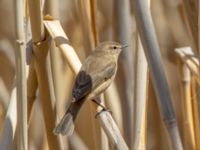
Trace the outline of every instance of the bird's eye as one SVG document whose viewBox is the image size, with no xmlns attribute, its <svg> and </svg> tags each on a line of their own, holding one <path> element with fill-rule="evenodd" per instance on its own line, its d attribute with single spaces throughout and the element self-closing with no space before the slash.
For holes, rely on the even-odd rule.
<svg viewBox="0 0 200 150">
<path fill-rule="evenodd" d="M 117 47 L 115 46 L 113 46 L 113 49 L 117 49 Z"/>
</svg>

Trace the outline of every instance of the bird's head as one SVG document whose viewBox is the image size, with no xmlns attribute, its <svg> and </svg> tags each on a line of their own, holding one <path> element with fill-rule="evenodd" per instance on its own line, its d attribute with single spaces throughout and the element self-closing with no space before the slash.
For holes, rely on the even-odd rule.
<svg viewBox="0 0 200 150">
<path fill-rule="evenodd" d="M 97 46 L 96 50 L 101 50 L 115 55 L 119 55 L 122 50 L 123 49 L 127 47 L 127 45 L 123 45 L 119 43 L 111 41 L 108 41 L 100 43 L 98 47 Z"/>
</svg>

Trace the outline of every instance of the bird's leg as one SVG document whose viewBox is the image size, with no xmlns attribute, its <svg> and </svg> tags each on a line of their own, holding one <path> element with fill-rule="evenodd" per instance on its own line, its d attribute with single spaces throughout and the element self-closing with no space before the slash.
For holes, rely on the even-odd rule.
<svg viewBox="0 0 200 150">
<path fill-rule="evenodd" d="M 103 109 L 94 116 L 97 117 L 100 113 L 104 111 L 107 111 L 111 113 L 113 112 L 111 110 L 107 108 L 103 105 L 97 100 L 96 99 L 92 99 L 93 102 L 102 108 Z"/>
<path fill-rule="evenodd" d="M 107 110 L 107 108 L 95 99 L 92 99 L 93 102 L 99 106 L 104 110 Z"/>
</svg>

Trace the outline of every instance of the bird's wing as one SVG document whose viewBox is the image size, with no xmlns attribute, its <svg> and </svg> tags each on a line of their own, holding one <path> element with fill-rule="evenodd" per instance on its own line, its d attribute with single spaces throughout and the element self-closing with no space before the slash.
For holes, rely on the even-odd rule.
<svg viewBox="0 0 200 150">
<path fill-rule="evenodd" d="M 85 68 L 82 67 L 82 69 L 78 74 L 76 78 L 75 83 L 73 89 L 72 95 L 75 100 L 76 101 L 77 101 L 85 97 L 105 80 L 110 78 L 115 74 L 116 70 L 116 64 L 111 61 L 108 61 L 108 63 L 103 65 L 99 66 L 102 61 L 100 62 L 88 64 L 84 64 L 84 66 L 89 66 Z M 98 60 L 99 59 L 95 60 L 98 61 Z"/>
<path fill-rule="evenodd" d="M 92 88 L 92 80 L 91 76 L 84 71 L 83 70 L 79 72 L 76 78 L 72 93 L 72 95 L 76 102 L 77 101 L 81 99 L 87 95 L 89 92 L 90 94 L 90 92 Z"/>
</svg>

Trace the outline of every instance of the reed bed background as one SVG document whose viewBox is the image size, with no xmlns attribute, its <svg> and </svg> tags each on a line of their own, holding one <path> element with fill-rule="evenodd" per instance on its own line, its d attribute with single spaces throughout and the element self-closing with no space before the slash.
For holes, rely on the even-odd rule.
<svg viewBox="0 0 200 150">
<path fill-rule="evenodd" d="M 172 149 L 179 150 L 200 150 L 200 80 L 199 65 L 200 52 L 199 1 L 195 0 L 96 0 L 70 0 L 66 1 L 56 0 L 15 0 L 10 1 L 2 0 L 0 4 L 0 17 L 1 21 L 0 28 L 0 150 L 14 149 L 23 150 L 103 150 L 115 149 L 120 150 L 166 150 Z M 110 109 L 113 113 L 105 112 L 99 113 L 102 109 L 91 101 L 87 102 L 82 109 L 75 123 L 75 132 L 69 137 L 53 135 L 53 130 L 63 115 L 71 100 L 71 92 L 74 79 L 86 57 L 94 50 L 97 45 L 104 41 L 115 41 L 129 45 L 120 56 L 117 75 L 114 82 L 101 97 L 101 103 Z"/>
</svg>

